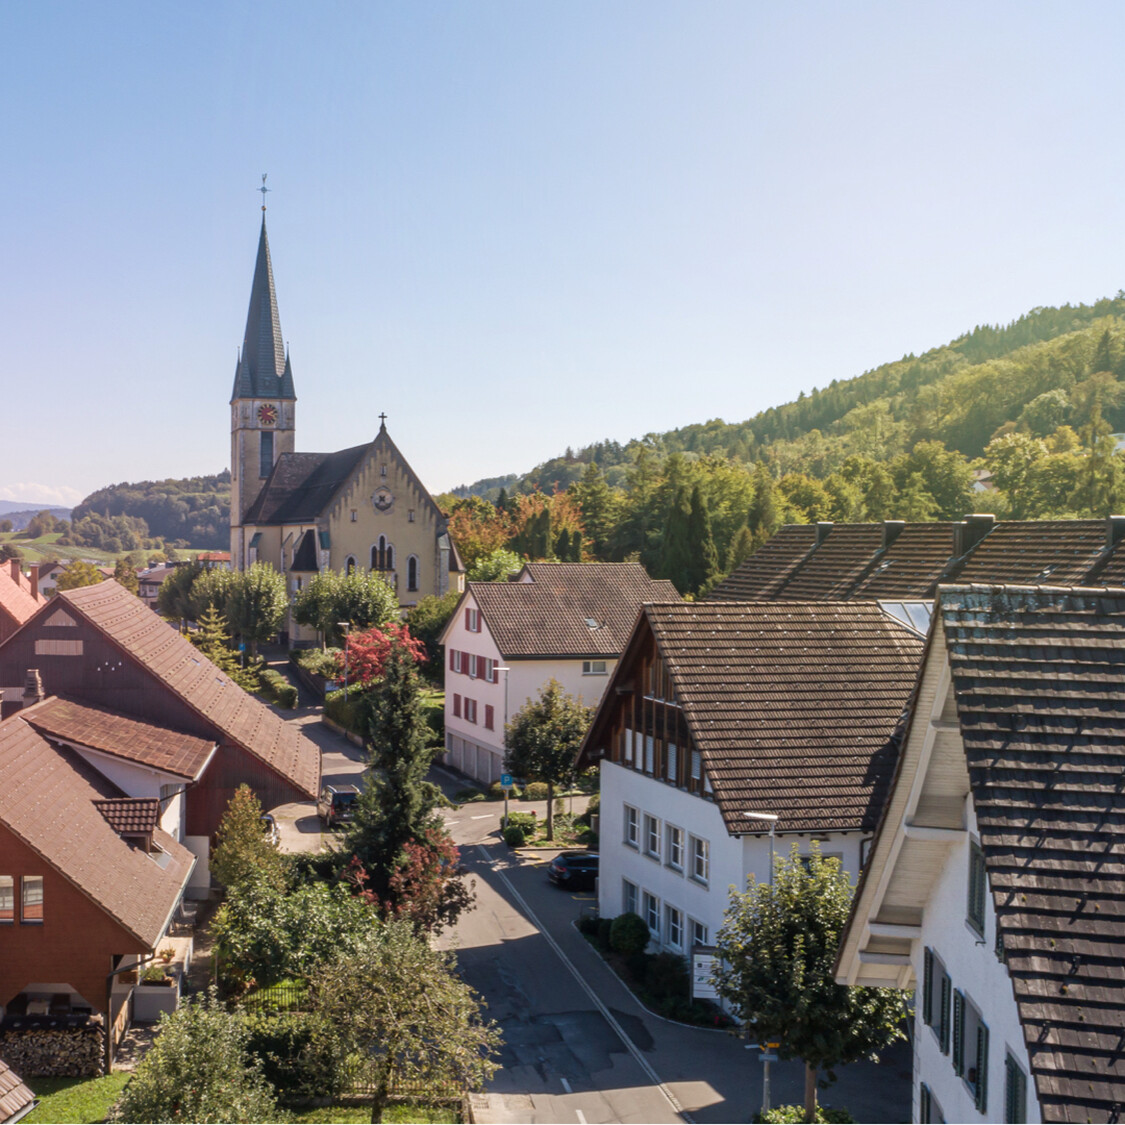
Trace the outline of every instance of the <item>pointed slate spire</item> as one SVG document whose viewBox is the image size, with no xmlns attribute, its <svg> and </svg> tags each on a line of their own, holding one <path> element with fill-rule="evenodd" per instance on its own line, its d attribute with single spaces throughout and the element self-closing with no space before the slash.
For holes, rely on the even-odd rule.
<svg viewBox="0 0 1125 1125">
<path fill-rule="evenodd" d="M 241 355 L 237 366 L 232 398 L 280 398 L 295 399 L 292 376 L 283 342 L 264 214 L 263 216 L 256 263 Z"/>
</svg>

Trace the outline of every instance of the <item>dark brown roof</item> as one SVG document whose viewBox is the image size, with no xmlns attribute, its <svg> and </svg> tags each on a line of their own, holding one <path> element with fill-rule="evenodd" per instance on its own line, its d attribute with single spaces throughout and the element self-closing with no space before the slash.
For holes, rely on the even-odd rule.
<svg viewBox="0 0 1125 1125">
<path fill-rule="evenodd" d="M 194 861 L 192 853 L 159 829 L 153 835 L 163 854 L 151 855 L 125 842 L 98 809 L 98 802 L 122 798 L 120 791 L 72 751 L 53 746 L 18 714 L 0 723 L 0 822 L 96 903 L 142 943 L 150 946 L 162 936 L 164 927 L 185 886 Z"/>
<path fill-rule="evenodd" d="M 51 601 L 68 604 L 121 648 L 224 736 L 270 766 L 310 798 L 315 798 L 319 787 L 320 763 L 319 749 L 295 726 L 238 686 L 177 631 L 116 582 L 111 580 L 99 584 L 61 592 Z"/>
<path fill-rule="evenodd" d="M 720 600 L 746 600 L 769 597 L 780 587 L 805 557 L 816 541 L 816 527 L 808 524 L 794 524 L 783 527 L 711 592 L 710 598 Z"/>
<path fill-rule="evenodd" d="M 110 826 L 120 835 L 151 834 L 157 829 L 159 821 L 159 801 L 154 798 L 138 798 L 123 797 L 94 801 L 95 806 Z"/>
<path fill-rule="evenodd" d="M 247 512 L 244 523 L 260 525 L 308 522 L 315 522 L 343 484 L 347 481 L 368 449 L 367 444 L 332 453 L 284 453 L 280 455 L 267 480 Z"/>
<path fill-rule="evenodd" d="M 775 596 L 779 598 L 798 600 L 838 599 L 847 597 L 872 565 L 883 544 L 884 524 L 835 525 L 827 536 L 796 570 Z"/>
<path fill-rule="evenodd" d="M 653 580 L 639 563 L 531 563 L 524 568 L 533 580 L 529 582 L 468 583 L 468 591 L 476 601 L 490 634 L 505 659 L 596 656 L 617 657 L 625 647 L 642 603 L 680 599 L 669 580 Z"/>
<path fill-rule="evenodd" d="M 746 810 L 776 813 L 781 831 L 874 829 L 885 801 L 898 755 L 898 727 L 914 686 L 924 640 L 884 613 L 876 603 L 705 602 L 647 606 L 644 612 L 669 671 L 696 747 L 700 750 L 728 830 L 741 835 L 747 830 Z"/>
<path fill-rule="evenodd" d="M 1000 931 L 1044 1121 L 1113 1121 L 1125 1101 L 1125 1056 L 1121 1053 L 1125 1014 L 1125 805 L 1121 804 L 1125 768 L 1125 590 L 942 587 L 940 605 L 977 821 Z"/>
<path fill-rule="evenodd" d="M 35 1096 L 3 1059 L 0 1059 L 0 1122 L 9 1122 L 23 1116 L 35 1102 Z"/>
<path fill-rule="evenodd" d="M 950 523 L 907 523 L 878 559 L 877 563 L 854 591 L 854 596 L 864 598 L 931 597 L 939 579 L 948 568 L 955 552 L 954 526 Z"/>
<path fill-rule="evenodd" d="M 956 576 L 957 583 L 1000 583 L 1066 585 L 1083 581 L 1097 562 L 1106 545 L 1106 522 L 1102 520 L 1056 520 L 1052 521 L 1000 521 L 979 544 Z"/>
<path fill-rule="evenodd" d="M 63 698 L 51 698 L 23 713 L 28 722 L 46 735 L 147 766 L 191 780 L 199 776 L 214 749 L 214 742 Z"/>
</svg>

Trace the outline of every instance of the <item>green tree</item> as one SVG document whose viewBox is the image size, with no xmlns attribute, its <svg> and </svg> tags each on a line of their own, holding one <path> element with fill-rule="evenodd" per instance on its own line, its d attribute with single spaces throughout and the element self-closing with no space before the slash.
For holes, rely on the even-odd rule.
<svg viewBox="0 0 1125 1125">
<path fill-rule="evenodd" d="M 1056 388 L 1039 395 L 1030 401 L 1022 410 L 1017 421 L 1020 430 L 1029 433 L 1034 437 L 1046 438 L 1067 421 L 1070 411 L 1070 401 L 1066 391 L 1061 388 Z"/>
<path fill-rule="evenodd" d="M 607 560 L 610 556 L 611 539 L 617 519 L 619 504 L 616 496 L 607 483 L 598 464 L 592 460 L 587 466 L 581 480 L 572 485 L 570 491 L 575 497 L 581 512 L 586 539 L 595 558 L 599 560 Z"/>
<path fill-rule="evenodd" d="M 468 580 L 480 582 L 493 582 L 502 581 L 521 570 L 524 561 L 515 552 L 507 548 L 498 548 L 481 557 L 467 570 Z"/>
<path fill-rule="evenodd" d="M 202 567 L 197 563 L 191 563 L 176 566 L 164 579 L 158 592 L 157 605 L 162 616 L 175 622 L 186 622 L 195 618 L 195 608 L 192 598 L 193 585 L 202 572 Z"/>
<path fill-rule="evenodd" d="M 755 465 L 753 475 L 754 492 L 747 518 L 747 524 L 753 535 L 755 549 L 772 537 L 782 524 L 784 502 L 778 491 L 777 484 L 765 463 L 759 460 Z"/>
<path fill-rule="evenodd" d="M 11 533 L 13 530 L 13 521 L 10 519 L 0 520 L 0 533 Z"/>
<path fill-rule="evenodd" d="M 190 642 L 205 655 L 212 663 L 246 691 L 256 691 L 261 686 L 256 661 L 247 669 L 230 647 L 231 640 L 228 622 L 216 609 L 208 607 L 199 618 L 197 630 L 189 635 Z"/>
<path fill-rule="evenodd" d="M 973 485 L 972 466 L 960 452 L 948 450 L 940 441 L 923 441 L 917 443 L 912 450 L 895 459 L 892 465 L 892 472 L 900 491 L 905 489 L 909 480 L 915 473 L 919 474 L 922 484 L 937 504 L 937 516 L 941 519 L 960 519 L 970 510 Z"/>
<path fill-rule="evenodd" d="M 744 892 L 733 891 L 717 941 L 719 968 L 714 975 L 719 991 L 743 1020 L 754 1020 L 755 1035 L 762 1041 L 778 1042 L 781 1057 L 802 1059 L 806 1067 L 805 1099 L 806 1122 L 816 1119 L 817 1072 L 825 1069 L 831 1082 L 834 1067 L 870 1056 L 904 1036 L 905 994 L 896 989 L 850 988 L 836 983 L 833 970 L 841 934 L 847 921 L 852 895 L 850 881 L 837 859 L 823 859 L 815 842 L 810 857 L 801 857 L 795 844 L 789 857 L 778 864 L 773 883 L 752 885 Z"/>
<path fill-rule="evenodd" d="M 240 572 L 217 567 L 203 570 L 197 573 L 192 583 L 189 596 L 192 619 L 199 621 L 208 608 L 212 608 L 229 619 L 230 600 L 234 588 L 240 581 Z"/>
<path fill-rule="evenodd" d="M 118 583 L 135 595 L 139 594 L 139 580 L 135 569 L 130 563 L 128 559 L 123 557 L 116 560 L 113 577 Z"/>
<path fill-rule="evenodd" d="M 176 1011 L 161 1018 L 160 1032 L 121 1096 L 113 1119 L 124 1122 L 271 1122 L 279 1119 L 274 1093 L 247 1051 L 248 1034 L 238 1016 L 228 1011 L 211 990 L 210 994 L 184 999 Z"/>
<path fill-rule="evenodd" d="M 17 546 L 9 542 L 0 544 L 0 561 L 6 561 L 11 559 L 22 560 L 22 552 Z"/>
<path fill-rule="evenodd" d="M 553 806 L 555 787 L 573 776 L 578 751 L 592 719 L 592 710 L 565 692 L 560 684 L 552 678 L 541 688 L 537 699 L 528 701 L 514 716 L 505 729 L 505 769 L 519 776 L 546 784 L 548 795 L 547 818 L 547 840 L 553 840 Z"/>
<path fill-rule="evenodd" d="M 256 653 L 258 644 L 267 641 L 279 632 L 289 609 L 289 602 L 285 579 L 271 564 L 256 561 L 246 570 L 237 573 L 228 597 L 226 611 L 230 625 L 234 632 L 248 642 L 252 653 Z"/>
<path fill-rule="evenodd" d="M 217 829 L 216 842 L 210 857 L 210 871 L 228 890 L 250 879 L 263 879 L 281 889 L 285 883 L 284 865 L 278 850 L 268 839 L 263 829 L 261 803 L 247 784 L 238 787 L 230 801 Z"/>
<path fill-rule="evenodd" d="M 479 1090 L 498 1068 L 493 1059 L 502 1040 L 497 1026 L 484 1018 L 480 998 L 458 975 L 453 954 L 433 949 L 425 938 L 404 922 L 387 922 L 373 932 L 361 952 L 333 960 L 316 976 L 314 992 L 315 1009 L 326 1025 L 335 1029 L 340 1060 L 356 1056 L 366 1057 L 374 1087 L 371 1121 L 381 1122 L 394 1080 L 408 1087 L 447 1084 L 459 1089 Z"/>
<path fill-rule="evenodd" d="M 691 496 L 686 486 L 681 486 L 671 503 L 666 514 L 658 561 L 655 570 L 655 576 L 670 579 L 682 595 L 693 591 L 694 550 L 691 538 Z"/>
<path fill-rule="evenodd" d="M 75 559 L 59 575 L 56 586 L 58 590 L 67 590 L 97 584 L 104 580 L 104 575 L 96 566 L 81 559 Z"/>
<path fill-rule="evenodd" d="M 696 483 L 692 489 L 688 527 L 689 542 L 691 546 L 691 562 L 687 573 L 691 593 L 699 594 L 712 586 L 720 574 L 717 552 L 713 536 L 710 516 L 707 503 L 700 485 Z"/>
<path fill-rule="evenodd" d="M 398 601 L 394 590 L 375 572 L 357 570 L 350 573 L 342 571 L 325 571 L 313 577 L 298 593 L 294 602 L 294 611 L 297 622 L 316 628 L 322 635 L 322 644 L 339 644 L 343 635 L 339 622 L 346 622 L 356 629 L 365 629 L 383 625 L 398 617 Z"/>
<path fill-rule="evenodd" d="M 1039 513 L 1035 512 L 1037 498 L 1033 490 L 1038 463 L 1049 456 L 1044 441 L 1019 432 L 992 440 L 985 450 L 984 459 L 992 475 L 994 484 L 1003 493 L 1007 503 L 1007 514 L 1014 519 L 1025 519 Z"/>
<path fill-rule="evenodd" d="M 451 590 L 441 597 L 431 595 L 422 599 L 407 612 L 406 620 L 412 634 L 425 645 L 427 658 L 421 669 L 427 678 L 440 685 L 444 682 L 444 652 L 439 639 L 455 610 L 461 595 L 455 590 Z"/>
</svg>

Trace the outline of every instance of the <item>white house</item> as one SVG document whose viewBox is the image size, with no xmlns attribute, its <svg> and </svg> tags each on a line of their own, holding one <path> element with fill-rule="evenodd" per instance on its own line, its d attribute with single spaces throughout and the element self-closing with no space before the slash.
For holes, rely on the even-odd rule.
<svg viewBox="0 0 1125 1125">
<path fill-rule="evenodd" d="M 922 650 L 922 636 L 874 603 L 741 603 L 718 601 L 645 606 L 584 744 L 579 760 L 601 766 L 599 911 L 604 918 L 634 910 L 647 920 L 656 946 L 683 954 L 715 941 L 732 888 L 769 879 L 772 817 L 776 853 L 785 856 L 795 842 L 805 855 L 816 840 L 823 854 L 840 858 L 846 870 L 856 877 L 891 783 L 898 751 L 900 722 L 914 684 Z"/>
<path fill-rule="evenodd" d="M 840 983 L 915 989 L 914 1121 L 1117 1121 L 1125 1095 L 1122 1028 L 1125 1023 L 1125 883 L 1121 858 L 1125 827 L 1120 795 L 1125 768 L 1125 687 L 1120 654 L 1125 648 L 1125 591 L 1071 588 L 958 586 L 941 588 L 897 778 L 859 890 L 836 966 Z"/>
<path fill-rule="evenodd" d="M 499 780 L 503 764 L 505 723 L 552 678 L 589 706 L 598 703 L 643 603 L 680 599 L 673 585 L 665 580 L 653 581 L 638 563 L 528 563 L 512 582 L 470 583 L 441 638 L 446 662 L 445 724 L 447 763 L 485 784 Z"/>
</svg>

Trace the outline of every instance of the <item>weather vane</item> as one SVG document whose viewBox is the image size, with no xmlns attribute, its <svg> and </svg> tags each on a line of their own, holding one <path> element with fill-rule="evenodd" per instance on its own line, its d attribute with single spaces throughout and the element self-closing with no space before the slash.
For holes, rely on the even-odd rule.
<svg viewBox="0 0 1125 1125">
<path fill-rule="evenodd" d="M 265 212 L 266 208 L 265 201 L 265 194 L 271 190 L 266 185 L 267 174 L 263 173 L 261 177 L 262 182 L 262 186 L 257 190 L 261 192 L 263 200 L 261 211 Z"/>
</svg>

